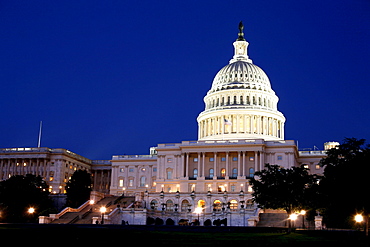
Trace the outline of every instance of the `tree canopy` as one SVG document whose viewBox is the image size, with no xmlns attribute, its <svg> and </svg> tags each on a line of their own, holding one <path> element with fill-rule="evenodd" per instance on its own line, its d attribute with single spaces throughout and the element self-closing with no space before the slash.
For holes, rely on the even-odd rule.
<svg viewBox="0 0 370 247">
<path fill-rule="evenodd" d="M 261 208 L 280 209 L 286 210 L 288 214 L 305 209 L 309 208 L 309 202 L 313 193 L 312 190 L 316 189 L 317 183 L 317 176 L 308 174 L 308 169 L 302 166 L 298 167 L 293 167 L 288 169 L 275 165 L 266 164 L 266 169 L 259 171 L 255 173 L 256 177 L 249 180 L 253 188 L 253 194 L 254 200 Z"/>
<path fill-rule="evenodd" d="M 66 187 L 67 197 L 67 201 L 66 206 L 76 208 L 80 206 L 88 200 L 90 196 L 90 193 L 92 189 L 92 182 L 90 173 L 84 170 L 78 170 L 73 173 L 73 174 L 71 178 L 67 183 Z"/>
<path fill-rule="evenodd" d="M 0 220 L 3 222 L 32 222 L 37 220 L 37 216 L 42 214 L 42 212 L 52 207 L 52 204 L 49 195 L 48 187 L 45 181 L 39 176 L 28 174 L 24 176 L 20 175 L 13 176 L 6 180 L 0 182 L 0 205 L 1 215 Z M 35 212 L 32 214 L 27 213 L 27 210 L 31 207 L 35 208 Z"/>
<path fill-rule="evenodd" d="M 325 167 L 324 176 L 320 183 L 320 197 L 317 201 L 318 206 L 324 215 L 324 220 L 328 227 L 335 227 L 342 228 L 351 226 L 354 214 L 359 213 L 370 214 L 370 201 L 367 197 L 367 193 L 370 188 L 369 180 L 370 168 L 370 148 L 365 139 L 347 138 L 342 142 L 344 143 L 335 148 L 328 150 L 327 157 L 320 161 L 320 165 Z"/>
</svg>

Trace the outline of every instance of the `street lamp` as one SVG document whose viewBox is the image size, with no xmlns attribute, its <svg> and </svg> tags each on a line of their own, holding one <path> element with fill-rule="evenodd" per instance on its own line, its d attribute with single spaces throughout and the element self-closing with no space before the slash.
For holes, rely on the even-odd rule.
<svg viewBox="0 0 370 247">
<path fill-rule="evenodd" d="M 360 223 L 364 220 L 362 215 L 361 214 L 357 214 L 357 216 L 356 214 L 354 218 L 357 223 Z"/>
<path fill-rule="evenodd" d="M 200 226 L 200 214 L 201 214 L 203 209 L 201 207 L 197 207 L 196 209 L 195 207 L 194 214 L 195 212 L 198 216 L 198 223 Z"/>
<path fill-rule="evenodd" d="M 27 212 L 30 214 L 33 214 L 35 211 L 36 210 L 32 207 L 30 207 Z"/>
<path fill-rule="evenodd" d="M 101 216 L 101 224 L 104 224 L 104 214 L 106 211 L 106 206 L 105 208 L 104 206 L 100 208 Z"/>
</svg>

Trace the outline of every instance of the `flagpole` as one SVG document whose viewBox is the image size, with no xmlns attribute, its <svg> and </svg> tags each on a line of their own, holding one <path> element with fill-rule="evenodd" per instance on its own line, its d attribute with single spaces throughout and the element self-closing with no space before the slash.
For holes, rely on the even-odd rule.
<svg viewBox="0 0 370 247">
<path fill-rule="evenodd" d="M 40 125 L 38 139 L 38 147 L 39 149 L 41 144 L 41 140 L 42 126 L 42 121 L 40 121 Z"/>
</svg>

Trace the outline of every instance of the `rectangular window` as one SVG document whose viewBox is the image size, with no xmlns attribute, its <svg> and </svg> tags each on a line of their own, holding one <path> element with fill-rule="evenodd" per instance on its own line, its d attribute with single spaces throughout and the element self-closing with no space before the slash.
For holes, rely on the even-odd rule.
<svg viewBox="0 0 370 247">
<path fill-rule="evenodd" d="M 226 161 L 226 157 L 221 157 L 221 161 Z"/>
<path fill-rule="evenodd" d="M 172 161 L 172 158 L 167 158 L 167 162 L 170 163 L 172 163 L 173 159 Z"/>
<path fill-rule="evenodd" d="M 254 161 L 254 157 L 250 156 L 252 157 L 249 157 L 249 161 Z"/>
<path fill-rule="evenodd" d="M 277 160 L 282 160 L 284 158 L 280 155 L 278 155 L 277 158 Z"/>
<path fill-rule="evenodd" d="M 119 187 L 123 187 L 123 181 L 124 183 L 123 179 L 120 179 L 119 182 Z"/>
<path fill-rule="evenodd" d="M 134 172 L 134 168 L 129 168 L 129 172 Z"/>
<path fill-rule="evenodd" d="M 123 173 L 124 172 L 124 168 L 120 168 L 120 172 Z"/>
<path fill-rule="evenodd" d="M 133 179 L 129 179 L 129 186 L 132 187 L 134 182 Z"/>
<path fill-rule="evenodd" d="M 319 170 L 321 168 L 319 164 L 316 164 L 315 166 L 316 170 Z"/>
<path fill-rule="evenodd" d="M 238 159 L 238 157 L 232 157 L 233 162 L 234 161 L 237 161 Z"/>
<path fill-rule="evenodd" d="M 210 158 L 209 159 L 210 162 L 214 162 L 214 158 L 212 157 Z"/>
<path fill-rule="evenodd" d="M 234 185 L 232 185 L 230 186 L 231 192 L 235 192 L 236 188 L 236 186 Z"/>
<path fill-rule="evenodd" d="M 198 162 L 198 158 L 193 158 L 194 163 L 195 162 Z"/>
<path fill-rule="evenodd" d="M 157 167 L 153 167 L 153 172 L 157 172 Z"/>
</svg>

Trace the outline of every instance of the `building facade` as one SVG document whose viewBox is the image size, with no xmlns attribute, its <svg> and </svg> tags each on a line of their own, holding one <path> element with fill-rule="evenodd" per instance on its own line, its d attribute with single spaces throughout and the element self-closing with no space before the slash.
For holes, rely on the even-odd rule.
<svg viewBox="0 0 370 247">
<path fill-rule="evenodd" d="M 167 224 L 189 224 L 214 225 L 225 224 L 233 226 L 255 226 L 258 219 L 259 209 L 252 201 L 252 189 L 249 182 L 256 172 L 263 169 L 266 163 L 278 165 L 285 168 L 305 165 L 312 174 L 323 174 L 323 168 L 318 165 L 320 160 L 326 156 L 325 151 L 299 151 L 295 141 L 284 139 L 285 116 L 278 110 L 278 98 L 271 86 L 270 80 L 264 71 L 252 62 L 248 55 L 248 42 L 244 39 L 243 26 L 240 22 L 238 37 L 234 43 L 234 55 L 227 65 L 220 69 L 213 81 L 210 89 L 204 97 L 205 109 L 198 115 L 198 140 L 162 144 L 150 149 L 149 155 L 114 155 L 111 160 L 93 161 L 64 149 L 34 148 L 12 148 L 0 150 L 0 179 L 4 180 L 13 175 L 23 175 L 29 173 L 42 176 L 50 185 L 50 191 L 54 193 L 64 193 L 65 184 L 76 169 L 88 170 L 93 176 L 93 187 L 96 191 L 117 196 L 135 196 L 137 207 L 141 208 L 139 220 L 134 221 L 135 211 L 121 211 L 126 213 L 114 214 L 121 219 L 115 219 L 110 222 L 133 221 L 129 223 L 142 224 L 160 222 Z M 335 147 L 338 143 L 330 142 L 325 144 L 325 148 Z"/>
</svg>

